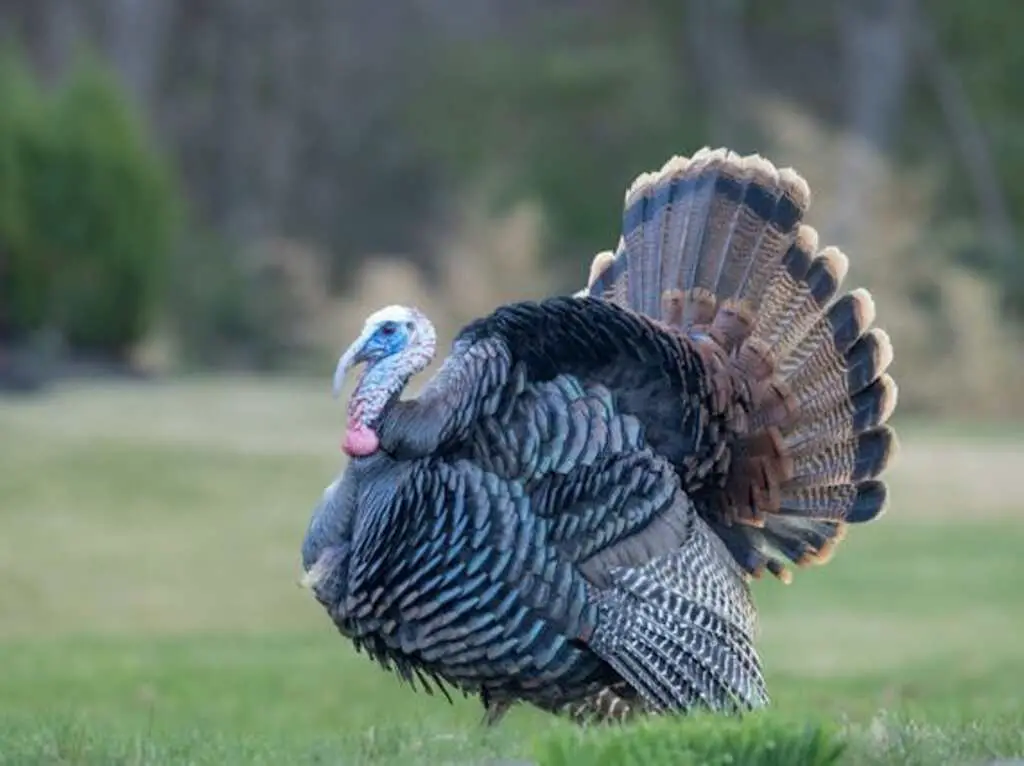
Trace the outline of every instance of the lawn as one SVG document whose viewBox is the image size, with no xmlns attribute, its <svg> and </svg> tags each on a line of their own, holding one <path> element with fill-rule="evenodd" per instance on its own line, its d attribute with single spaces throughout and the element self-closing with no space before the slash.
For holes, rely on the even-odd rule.
<svg viewBox="0 0 1024 766">
<path fill-rule="evenodd" d="M 300 543 L 311 506 L 339 467 L 340 410 L 322 383 L 238 379 L 160 384 L 77 387 L 40 400 L 0 400 L 0 764 L 471 764 L 499 757 L 529 759 L 537 738 L 573 735 L 570 727 L 528 710 L 517 710 L 495 731 L 481 730 L 478 703 L 415 695 L 348 648 L 307 593 L 298 587 Z M 996 756 L 1024 755 L 1024 526 L 1024 431 L 976 432 L 904 426 L 902 455 L 893 475 L 893 502 L 883 521 L 851 534 L 828 567 L 799 572 L 790 587 L 770 580 L 756 585 L 763 622 L 762 648 L 777 712 L 794 720 L 826 719 L 851 734 L 850 763 L 981 763 Z"/>
</svg>

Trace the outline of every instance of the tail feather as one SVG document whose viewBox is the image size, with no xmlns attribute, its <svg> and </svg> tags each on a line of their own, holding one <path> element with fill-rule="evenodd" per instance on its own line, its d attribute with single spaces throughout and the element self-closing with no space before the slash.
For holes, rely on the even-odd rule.
<svg viewBox="0 0 1024 766">
<path fill-rule="evenodd" d="M 823 310 L 837 292 L 848 270 L 848 258 L 836 248 L 828 247 L 813 258 L 803 278 L 796 296 L 783 307 L 785 315 L 773 317 L 770 325 L 763 321 L 756 324 L 752 333 L 752 341 L 759 348 L 769 349 L 775 359 L 779 360 L 779 373 L 783 374 L 800 363 L 801 357 L 797 354 L 789 357 L 820 317 Z"/>
<path fill-rule="evenodd" d="M 673 165 L 680 166 L 672 171 L 674 180 L 663 186 L 670 198 L 665 201 L 666 210 L 670 211 L 667 224 L 664 228 L 664 234 L 659 284 L 671 284 L 677 281 L 684 262 L 684 246 L 689 238 L 687 234 L 692 210 L 697 202 L 697 195 L 684 193 L 682 186 L 695 186 L 693 180 L 686 178 L 682 171 L 687 161 L 679 157 L 669 161 L 669 168 Z M 674 310 L 669 296 L 662 295 L 658 309 L 664 314 Z M 630 209 L 627 202 L 625 209 Z M 624 227 L 629 225 L 624 220 Z M 681 309 L 681 302 L 677 308 Z"/>
<path fill-rule="evenodd" d="M 834 442 L 847 439 L 887 422 L 895 408 L 898 396 L 898 390 L 891 376 L 885 373 L 867 387 L 855 394 L 850 401 L 850 406 L 844 401 L 836 405 L 822 416 L 799 429 L 788 433 L 783 438 L 784 447 L 795 456 L 813 453 Z"/>
<path fill-rule="evenodd" d="M 687 291 L 700 286 L 698 271 L 701 263 L 699 253 L 717 178 L 722 167 L 725 151 L 714 152 L 706 149 L 697 152 L 689 162 L 681 159 L 671 160 L 662 171 L 669 173 L 671 179 L 667 185 L 674 193 L 669 202 L 679 208 L 678 218 L 686 218 L 680 239 L 669 244 L 676 254 L 672 270 L 666 274 L 665 286 L 673 285 L 685 295 Z M 702 321 L 701 308 L 704 304 L 698 300 L 682 304 L 683 309 L 697 315 L 693 321 Z M 647 177 L 652 182 L 658 178 L 655 173 Z M 629 211 L 629 199 L 627 194 L 625 209 Z M 628 213 L 623 228 L 629 225 Z"/>
<path fill-rule="evenodd" d="M 680 251 L 682 259 L 668 284 L 675 284 L 686 294 L 700 294 L 704 300 L 690 302 L 691 312 L 686 319 L 695 323 L 708 323 L 712 317 L 703 313 L 714 306 L 708 301 L 714 297 L 714 287 L 733 225 L 739 212 L 739 200 L 728 197 L 717 204 L 719 188 L 726 185 L 735 188 L 739 186 L 743 171 L 736 155 L 730 152 L 707 152 L 695 161 L 693 171 L 697 174 L 695 202 L 689 209 L 687 236 Z M 686 183 L 678 185 L 683 191 L 686 187 Z"/>
<path fill-rule="evenodd" d="M 888 334 L 880 328 L 873 328 L 860 338 L 847 355 L 847 385 L 851 390 L 859 392 L 868 386 L 889 368 L 894 356 L 893 348 Z"/>
<path fill-rule="evenodd" d="M 761 233 L 761 238 L 753 250 L 740 239 L 732 239 L 727 264 L 734 255 L 738 261 L 743 253 L 753 253 L 748 259 L 743 279 L 736 290 L 739 299 L 746 302 L 753 313 L 759 307 L 765 290 L 793 241 L 800 222 L 810 205 L 810 191 L 805 181 L 789 168 L 777 172 L 777 188 L 775 204 Z M 720 280 L 716 287 L 716 295 L 729 295 L 733 286 Z M 758 158 L 760 164 L 764 166 L 763 175 L 775 177 L 774 169 L 767 161 Z M 759 180 L 756 176 L 752 181 L 749 190 L 760 192 Z M 756 207 L 748 206 L 744 209 L 756 213 Z"/>
<path fill-rule="evenodd" d="M 805 224 L 800 224 L 794 241 L 783 257 L 782 266 L 775 274 L 764 298 L 756 319 L 755 330 L 760 330 L 759 335 L 765 338 L 765 344 L 770 344 L 778 339 L 771 334 L 772 329 L 779 330 L 790 325 L 794 306 L 798 303 L 799 298 L 807 293 L 808 289 L 806 278 L 814 259 L 819 239 L 817 230 Z"/>
<path fill-rule="evenodd" d="M 731 459 L 717 494 L 703 503 L 702 513 L 741 566 L 756 577 L 766 570 L 787 580 L 786 561 L 801 565 L 826 561 L 851 524 L 869 522 L 883 513 L 889 493 L 880 478 L 896 452 L 896 434 L 887 423 L 897 404 L 897 386 L 887 371 L 893 359 L 892 345 L 886 332 L 873 326 L 877 307 L 866 289 L 842 290 L 849 264 L 846 255 L 834 246 L 820 249 L 818 231 L 802 221 L 812 202 L 808 184 L 791 168 L 778 169 L 764 158 L 704 148 L 689 158 L 673 157 L 659 172 L 640 175 L 625 194 L 622 238 L 616 251 L 596 256 L 585 294 L 604 298 L 663 323 L 712 356 L 729 374 L 710 374 L 709 417 L 724 419 L 726 429 L 709 429 L 708 434 L 726 433 Z"/>
<path fill-rule="evenodd" d="M 818 485 L 802 490 L 795 490 L 787 494 L 786 498 L 782 501 L 780 510 L 785 515 L 792 518 L 812 518 L 836 521 L 853 518 L 864 521 L 874 517 L 885 504 L 887 491 L 886 485 L 876 480 L 854 484 Z"/>
</svg>

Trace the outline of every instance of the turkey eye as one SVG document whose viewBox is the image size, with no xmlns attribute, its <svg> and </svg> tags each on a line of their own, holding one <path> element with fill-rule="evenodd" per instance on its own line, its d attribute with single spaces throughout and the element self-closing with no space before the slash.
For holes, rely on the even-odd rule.
<svg viewBox="0 0 1024 766">
<path fill-rule="evenodd" d="M 380 328 L 380 332 L 385 335 L 392 335 L 396 329 L 394 325 L 390 324 L 386 324 Z"/>
</svg>

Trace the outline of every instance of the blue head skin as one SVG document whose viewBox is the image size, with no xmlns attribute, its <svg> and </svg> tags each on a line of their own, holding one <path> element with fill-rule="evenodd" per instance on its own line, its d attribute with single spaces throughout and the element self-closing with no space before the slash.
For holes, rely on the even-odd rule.
<svg viewBox="0 0 1024 766">
<path fill-rule="evenodd" d="M 335 370 L 333 388 L 335 398 L 339 395 L 349 368 L 359 364 L 365 364 L 365 368 L 348 402 L 348 428 L 342 448 L 352 457 L 373 454 L 379 445 L 373 427 L 391 400 L 402 391 L 410 378 L 425 368 L 433 358 L 436 345 L 436 336 L 433 326 L 423 314 L 414 308 L 402 306 L 389 306 L 376 312 L 368 318 L 360 335 L 342 355 Z"/>
</svg>

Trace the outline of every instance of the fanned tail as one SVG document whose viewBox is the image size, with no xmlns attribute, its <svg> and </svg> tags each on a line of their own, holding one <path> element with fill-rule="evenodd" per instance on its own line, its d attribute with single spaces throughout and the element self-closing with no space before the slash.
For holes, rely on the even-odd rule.
<svg viewBox="0 0 1024 766">
<path fill-rule="evenodd" d="M 685 336 L 707 365 L 706 421 L 725 428 L 707 427 L 704 446 L 710 454 L 725 447 L 730 454 L 719 476 L 696 475 L 693 466 L 679 466 L 699 509 L 747 573 L 760 577 L 765 569 L 788 581 L 787 561 L 800 565 L 826 562 L 850 524 L 870 522 L 884 512 L 888 491 L 880 477 L 897 449 L 895 433 L 887 423 L 897 402 L 897 386 L 887 371 L 894 354 L 886 332 L 872 326 L 876 308 L 866 289 L 840 292 L 849 262 L 834 246 L 818 250 L 818 232 L 802 222 L 812 200 L 808 185 L 793 169 L 779 169 L 758 155 L 742 157 L 730 151 L 702 149 L 689 158 L 673 157 L 659 172 L 640 175 L 626 193 L 622 238 L 616 251 L 595 256 L 587 288 L 578 294 L 600 297 L 642 314 Z"/>
</svg>

